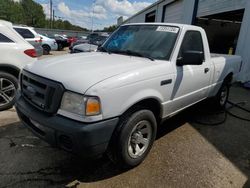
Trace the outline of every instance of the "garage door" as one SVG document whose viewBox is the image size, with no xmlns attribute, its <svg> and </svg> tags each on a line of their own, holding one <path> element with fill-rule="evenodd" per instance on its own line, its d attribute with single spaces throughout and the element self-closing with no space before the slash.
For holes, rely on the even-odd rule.
<svg viewBox="0 0 250 188">
<path fill-rule="evenodd" d="M 229 11 L 241 9 L 245 8 L 246 2 L 249 0 L 199 0 L 198 10 L 197 17 L 201 17 L 209 15 L 216 14 L 224 12 L 228 12 Z"/>
<path fill-rule="evenodd" d="M 180 0 L 176 2 L 170 4 L 165 7 L 165 11 L 164 22 L 173 23 L 182 23 L 183 21 L 183 0 Z"/>
</svg>

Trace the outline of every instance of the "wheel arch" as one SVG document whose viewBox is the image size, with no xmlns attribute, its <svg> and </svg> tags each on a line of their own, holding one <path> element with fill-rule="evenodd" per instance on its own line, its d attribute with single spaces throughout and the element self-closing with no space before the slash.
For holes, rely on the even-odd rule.
<svg viewBox="0 0 250 188">
<path fill-rule="evenodd" d="M 7 73 L 8 73 L 14 76 L 15 76 L 18 80 L 19 76 L 21 70 L 17 67 L 13 65 L 5 64 L 0 64 L 0 71 Z"/>
<path fill-rule="evenodd" d="M 231 73 L 228 73 L 226 77 L 224 78 L 224 82 L 230 83 L 231 84 L 233 80 L 233 72 L 229 72 Z"/>
<path fill-rule="evenodd" d="M 128 107 L 126 108 L 122 114 L 125 114 L 132 111 L 137 111 L 139 109 L 147 109 L 153 112 L 158 123 L 161 119 L 162 111 L 163 111 L 161 103 L 159 99 L 155 97 L 145 97 L 144 99 L 138 100 Z"/>
<path fill-rule="evenodd" d="M 42 47 L 46 47 L 45 46 L 50 48 L 51 49 L 50 45 L 48 44 L 43 44 Z"/>
</svg>

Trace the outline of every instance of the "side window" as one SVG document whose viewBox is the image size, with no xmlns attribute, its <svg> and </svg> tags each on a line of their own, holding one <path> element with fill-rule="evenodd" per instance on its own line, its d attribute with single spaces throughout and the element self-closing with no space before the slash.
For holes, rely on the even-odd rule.
<svg viewBox="0 0 250 188">
<path fill-rule="evenodd" d="M 0 33 L 0 43 L 13 43 L 13 41 L 4 35 Z"/>
<path fill-rule="evenodd" d="M 24 39 L 28 39 L 33 38 L 35 37 L 33 33 L 27 29 L 19 28 L 14 28 Z"/>
<path fill-rule="evenodd" d="M 204 50 L 202 38 L 201 33 L 197 31 L 187 31 L 183 40 L 183 42 L 179 52 L 178 58 L 182 57 L 184 52 L 189 51 L 195 51 L 202 52 L 203 54 L 203 60 L 205 60 L 204 54 Z"/>
</svg>

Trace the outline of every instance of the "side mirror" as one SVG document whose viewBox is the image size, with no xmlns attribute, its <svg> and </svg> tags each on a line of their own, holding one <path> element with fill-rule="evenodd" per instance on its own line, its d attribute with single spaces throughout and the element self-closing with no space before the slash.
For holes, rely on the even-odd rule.
<svg viewBox="0 0 250 188">
<path fill-rule="evenodd" d="M 204 53 L 201 51 L 185 51 L 182 56 L 177 59 L 177 66 L 190 65 L 202 65 L 204 58 Z"/>
</svg>

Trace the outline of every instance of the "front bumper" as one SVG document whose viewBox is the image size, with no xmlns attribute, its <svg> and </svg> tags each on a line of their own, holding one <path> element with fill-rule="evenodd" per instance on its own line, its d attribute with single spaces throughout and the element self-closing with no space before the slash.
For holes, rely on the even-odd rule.
<svg viewBox="0 0 250 188">
<path fill-rule="evenodd" d="M 106 150 L 114 130 L 120 118 L 115 118 L 95 123 L 84 123 L 69 119 L 59 115 L 50 116 L 38 110 L 25 101 L 25 100 L 22 96 L 18 96 L 16 103 L 16 109 L 19 117 L 25 126 L 31 130 L 35 135 L 52 145 L 73 153 L 78 154 L 83 157 L 92 157 L 97 156 L 103 154 Z"/>
</svg>

